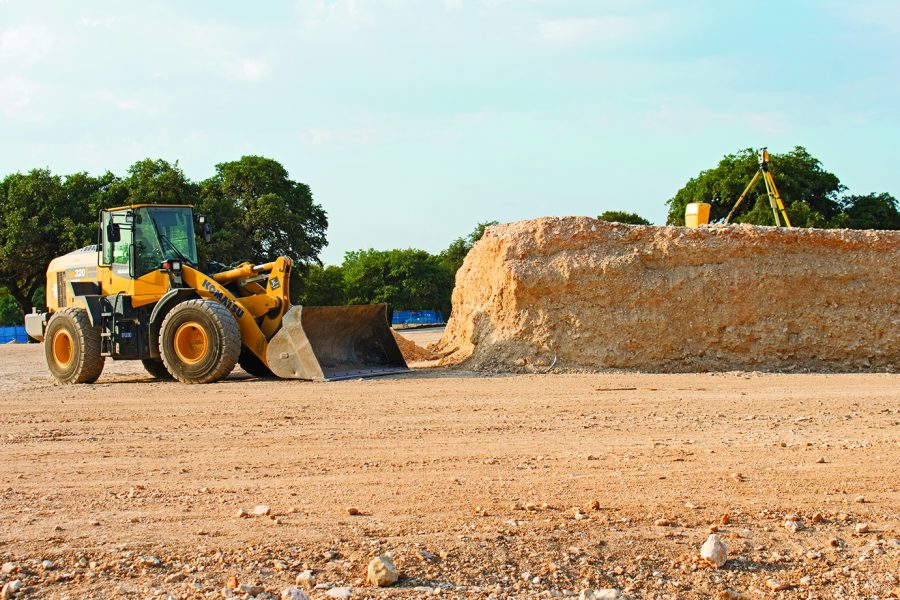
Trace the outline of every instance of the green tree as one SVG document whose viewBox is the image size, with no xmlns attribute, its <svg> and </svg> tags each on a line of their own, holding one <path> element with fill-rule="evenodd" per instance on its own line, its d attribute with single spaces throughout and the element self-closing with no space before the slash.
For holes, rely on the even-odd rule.
<svg viewBox="0 0 900 600">
<path fill-rule="evenodd" d="M 346 253 L 342 269 L 347 304 L 389 303 L 392 308 L 400 310 L 441 310 L 447 313 L 450 308 L 450 297 L 453 286 L 453 276 L 441 263 L 440 259 L 422 250 L 415 249 L 378 251 L 371 249 Z"/>
<path fill-rule="evenodd" d="M 454 276 L 456 272 L 461 266 L 465 257 L 474 245 L 477 242 L 482 238 L 487 228 L 498 224 L 498 221 L 487 221 L 478 223 L 472 232 L 464 238 L 456 238 L 447 248 L 438 255 L 439 262 Z"/>
<path fill-rule="evenodd" d="M 837 177 L 823 168 L 819 160 L 809 154 L 805 148 L 799 146 L 784 154 L 771 154 L 769 166 L 793 226 L 826 226 L 841 210 L 839 195 L 845 189 Z M 724 157 L 715 168 L 704 171 L 687 182 L 667 203 L 669 207 L 667 223 L 673 225 L 683 225 L 685 208 L 691 202 L 706 202 L 711 204 L 710 222 L 721 222 L 732 208 L 759 167 L 757 151 L 748 148 Z M 762 180 L 757 182 L 732 220 L 738 222 L 772 225 L 774 221 Z"/>
<path fill-rule="evenodd" d="M 900 229 L 900 212 L 897 199 L 886 193 L 875 194 L 875 193 L 864 195 L 852 195 L 842 198 L 842 212 L 835 220 L 836 226 L 858 229 L 870 229 L 893 230 Z"/>
<path fill-rule="evenodd" d="M 344 279 L 343 267 L 331 265 L 327 266 L 311 265 L 302 280 L 302 291 L 299 297 L 300 304 L 311 306 L 332 306 L 345 304 Z"/>
<path fill-rule="evenodd" d="M 214 232 L 212 242 L 201 245 L 205 256 L 222 263 L 230 263 L 240 260 L 263 262 L 282 255 L 288 256 L 301 263 L 301 272 L 305 263 L 319 263 L 318 255 L 326 243 L 327 216 L 322 207 L 314 202 L 309 185 L 291 180 L 286 169 L 278 161 L 258 156 L 244 156 L 239 160 L 216 165 L 216 174 L 200 184 L 199 210 L 209 215 Z"/>
<path fill-rule="evenodd" d="M 637 214 L 623 211 L 617 211 L 613 210 L 601 213 L 597 218 L 604 221 L 637 225 L 651 225 L 651 222 Z"/>
<path fill-rule="evenodd" d="M 97 201 L 111 181 L 108 175 L 95 178 L 82 173 L 63 178 L 45 169 L 35 169 L 26 174 L 18 173 L 6 176 L 0 183 L 0 221 L 4 224 L 0 231 L 0 283 L 15 301 L 22 315 L 30 311 L 35 295 L 45 282 L 46 269 L 53 258 L 89 244 L 96 239 L 96 214 L 91 211 L 91 201 Z"/>
<path fill-rule="evenodd" d="M 197 204 L 199 197 L 199 185 L 188 178 L 181 169 L 177 161 L 173 164 L 161 159 L 147 158 L 136 162 L 129 167 L 126 176 L 122 178 L 115 178 L 104 191 L 101 204 L 96 209 L 133 204 Z"/>
</svg>

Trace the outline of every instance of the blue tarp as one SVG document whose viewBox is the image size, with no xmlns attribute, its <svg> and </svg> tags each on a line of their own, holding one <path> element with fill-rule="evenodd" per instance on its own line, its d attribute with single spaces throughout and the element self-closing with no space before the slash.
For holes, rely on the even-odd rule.
<svg viewBox="0 0 900 600">
<path fill-rule="evenodd" d="M 435 325 L 444 324 L 445 320 L 442 311 L 393 311 L 392 325 Z"/>
<path fill-rule="evenodd" d="M 0 327 L 0 344 L 7 343 L 13 340 L 15 340 L 21 343 L 28 343 L 28 338 L 24 326 L 9 326 L 5 327 Z"/>
</svg>

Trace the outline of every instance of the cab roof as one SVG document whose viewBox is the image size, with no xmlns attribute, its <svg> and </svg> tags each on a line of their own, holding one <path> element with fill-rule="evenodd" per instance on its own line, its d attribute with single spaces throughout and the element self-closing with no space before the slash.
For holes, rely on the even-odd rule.
<svg viewBox="0 0 900 600">
<path fill-rule="evenodd" d="M 134 204 L 116 207 L 102 210 L 110 212 L 147 207 L 168 207 L 189 208 L 193 209 L 195 206 L 188 204 L 178 204 L 152 203 L 141 203 L 139 204 Z"/>
</svg>

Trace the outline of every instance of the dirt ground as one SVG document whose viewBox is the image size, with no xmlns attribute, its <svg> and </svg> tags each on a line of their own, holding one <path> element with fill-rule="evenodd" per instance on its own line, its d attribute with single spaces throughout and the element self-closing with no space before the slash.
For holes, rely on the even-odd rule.
<svg viewBox="0 0 900 600">
<path fill-rule="evenodd" d="M 136 362 L 109 363 L 97 385 L 62 387 L 49 381 L 40 345 L 0 346 L 0 582 L 20 581 L 19 597 L 63 598 L 160 597 L 221 597 L 229 576 L 264 589 L 256 598 L 278 597 L 300 571 L 311 569 L 320 587 L 309 594 L 324 599 L 329 587 L 351 587 L 353 597 L 553 597 L 576 595 L 585 588 L 614 588 L 633 598 L 710 598 L 729 587 L 752 598 L 888 598 L 900 581 L 900 374 L 847 375 L 734 373 L 698 375 L 613 374 L 496 376 L 430 368 L 387 378 L 321 384 L 251 379 L 239 370 L 218 385 L 190 386 L 151 380 Z M 370 558 L 388 554 L 398 566 L 402 579 L 389 589 L 367 587 L 364 573 Z M 713 527 L 730 549 L 729 561 L 719 570 L 702 563 L 697 552 Z M 271 516 L 252 514 L 258 505 L 268 505 Z M 799 526 L 784 524 L 794 514 Z"/>
</svg>

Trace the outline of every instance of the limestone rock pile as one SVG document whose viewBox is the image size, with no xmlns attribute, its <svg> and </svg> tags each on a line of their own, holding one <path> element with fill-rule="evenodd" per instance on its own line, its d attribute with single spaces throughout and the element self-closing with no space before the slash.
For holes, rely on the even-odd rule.
<svg viewBox="0 0 900 600">
<path fill-rule="evenodd" d="M 622 368 L 658 371 L 756 370 L 895 371 L 900 363 L 900 232 L 769 228 L 744 225 L 693 228 L 620 225 L 583 217 L 550 217 L 491 227 L 470 252 L 457 276 L 452 315 L 443 338 L 433 349 L 442 354 L 444 364 L 462 363 L 467 368 L 507 371 L 538 371 L 551 368 L 592 369 Z"/>
</svg>

